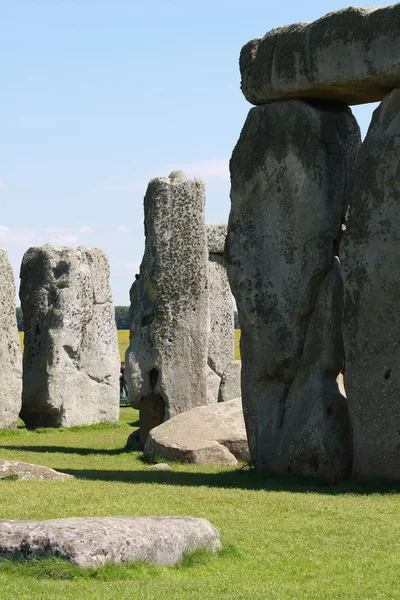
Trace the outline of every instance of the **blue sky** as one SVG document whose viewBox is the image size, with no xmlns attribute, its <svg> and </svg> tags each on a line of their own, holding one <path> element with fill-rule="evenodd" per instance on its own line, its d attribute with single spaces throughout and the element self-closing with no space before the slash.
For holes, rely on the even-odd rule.
<svg viewBox="0 0 400 600">
<path fill-rule="evenodd" d="M 348 6 L 347 1 L 283 0 L 279 2 L 231 0 L 139 0 L 0 0 L 1 93 L 0 98 L 0 244 L 7 250 L 13 266 L 18 287 L 19 266 L 23 253 L 28 247 L 49 242 L 74 246 L 84 244 L 103 248 L 110 260 L 112 286 L 115 304 L 128 304 L 130 285 L 139 266 L 143 251 L 143 198 L 149 179 L 179 169 L 205 180 L 207 192 L 206 217 L 208 221 L 226 221 L 230 212 L 228 161 L 250 106 L 241 94 L 238 59 L 241 46 L 253 37 L 261 37 L 271 28 L 298 21 L 311 21 L 331 11 Z M 375 104 L 353 109 L 365 134 Z"/>
</svg>

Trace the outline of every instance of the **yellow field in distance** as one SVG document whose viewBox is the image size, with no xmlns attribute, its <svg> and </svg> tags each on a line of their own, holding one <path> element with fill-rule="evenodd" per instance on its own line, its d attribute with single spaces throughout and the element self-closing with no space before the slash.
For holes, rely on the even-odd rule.
<svg viewBox="0 0 400 600">
<path fill-rule="evenodd" d="M 129 344 L 129 330 L 118 330 L 118 342 L 121 361 L 125 360 L 125 352 Z M 239 346 L 240 336 L 240 330 L 235 330 L 235 359 L 240 361 L 240 350 Z M 23 350 L 24 342 L 24 333 L 19 331 L 19 337 L 21 346 L 21 350 Z"/>
</svg>

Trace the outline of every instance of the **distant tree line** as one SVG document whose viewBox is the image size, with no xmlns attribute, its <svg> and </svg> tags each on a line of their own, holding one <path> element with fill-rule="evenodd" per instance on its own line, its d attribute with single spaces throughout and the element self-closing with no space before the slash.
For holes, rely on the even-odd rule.
<svg viewBox="0 0 400 600">
<path fill-rule="evenodd" d="M 129 306 L 115 306 L 115 316 L 116 326 L 118 330 L 126 330 L 130 329 L 129 318 Z M 24 331 L 23 316 L 21 307 L 16 307 L 16 314 L 18 331 Z M 234 323 L 235 329 L 240 329 L 238 314 L 236 310 L 234 313 Z"/>
<path fill-rule="evenodd" d="M 115 306 L 115 318 L 117 330 L 126 330 L 130 329 L 129 316 L 129 306 Z"/>
</svg>

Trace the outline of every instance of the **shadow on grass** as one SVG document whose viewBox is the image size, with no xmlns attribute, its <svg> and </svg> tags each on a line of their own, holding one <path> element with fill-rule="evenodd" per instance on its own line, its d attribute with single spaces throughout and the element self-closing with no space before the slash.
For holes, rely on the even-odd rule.
<svg viewBox="0 0 400 600">
<path fill-rule="evenodd" d="M 132 451 L 124 446 L 124 448 L 108 449 L 83 448 L 79 447 L 55 446 L 47 446 L 45 445 L 41 446 L 9 445 L 0 445 L 0 449 L 14 450 L 39 453 L 51 453 L 72 454 L 85 456 L 92 455 L 99 455 L 116 456 L 129 453 Z"/>
<path fill-rule="evenodd" d="M 92 567 L 80 567 L 65 558 L 52 557 L 49 551 L 37 555 L 33 552 L 31 556 L 26 556 L 20 552 L 0 552 L 0 574 L 5 574 L 23 577 L 31 577 L 37 579 L 69 580 L 80 579 L 104 581 L 134 580 L 141 576 L 156 576 L 168 570 L 183 571 L 206 565 L 208 566 L 214 561 L 221 559 L 240 558 L 240 554 L 233 545 L 227 544 L 222 549 L 215 552 L 202 548 L 184 554 L 179 562 L 174 565 L 158 566 L 140 561 L 130 562 L 123 564 L 108 563 L 102 566 Z"/>
<path fill-rule="evenodd" d="M 365 483 L 345 482 L 335 485 L 319 483 L 314 479 L 296 475 L 256 471 L 246 466 L 241 468 L 215 472 L 200 472 L 193 470 L 193 465 L 186 465 L 187 471 L 177 471 L 129 470 L 57 469 L 60 471 L 82 479 L 105 481 L 116 481 L 135 484 L 150 483 L 179 486 L 202 486 L 220 488 L 232 488 L 297 493 L 313 493 L 329 495 L 337 495 L 350 494 L 359 495 L 382 494 L 400 494 L 400 483 L 376 479 Z M 151 464 L 155 461 L 150 460 L 140 452 L 134 452 L 126 447 L 106 450 L 102 449 L 59 446 L 48 446 L 0 445 L 0 449 L 14 450 L 41 453 L 50 453 L 73 454 L 85 456 L 96 455 L 116 456 L 130 454 L 145 464 Z"/>
<path fill-rule="evenodd" d="M 129 471 L 115 470 L 106 471 L 98 470 L 85 470 L 63 469 L 63 472 L 82 478 L 90 480 L 115 481 L 137 484 L 139 483 L 172 485 L 179 486 L 202 486 L 220 488 L 234 488 L 250 490 L 258 490 L 295 493 L 312 493 L 330 495 L 352 494 L 357 495 L 384 494 L 400 494 L 400 484 L 376 480 L 364 483 L 345 482 L 334 486 L 319 483 L 312 479 L 300 476 L 255 471 L 249 468 L 243 468 L 213 473 L 204 473 L 185 471 L 158 471 L 136 470 Z"/>
</svg>

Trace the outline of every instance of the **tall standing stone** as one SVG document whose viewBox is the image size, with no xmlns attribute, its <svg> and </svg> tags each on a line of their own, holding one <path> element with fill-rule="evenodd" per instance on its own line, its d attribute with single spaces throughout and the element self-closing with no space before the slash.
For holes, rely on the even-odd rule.
<svg viewBox="0 0 400 600">
<path fill-rule="evenodd" d="M 360 479 L 379 477 L 400 480 L 400 273 L 399 269 L 400 259 L 400 90 L 395 90 L 387 96 L 376 110 L 358 158 L 351 190 L 349 216 L 341 254 L 345 277 L 345 297 L 344 330 L 346 360 L 345 367 L 345 384 L 353 430 L 353 478 Z"/>
<path fill-rule="evenodd" d="M 87 247 L 71 248 L 47 245 L 28 249 L 22 260 L 20 296 L 24 319 L 25 334 L 23 388 L 21 417 L 28 426 L 68 426 L 119 420 L 119 354 L 114 309 L 110 288 L 108 259 L 101 250 Z"/>
<path fill-rule="evenodd" d="M 336 257 L 349 177 L 360 142 L 358 126 L 348 107 L 295 100 L 288 100 L 261 106 L 250 111 L 231 159 L 231 205 L 226 252 L 229 280 L 236 299 L 241 326 L 242 398 L 250 449 L 254 463 L 258 468 L 309 475 L 334 482 L 349 475 L 351 434 L 345 399 L 339 393 L 336 378 L 343 364 L 343 352 L 341 332 L 342 304 L 342 282 L 340 268 Z"/>
<path fill-rule="evenodd" d="M 227 228 L 227 223 L 214 223 L 207 225 L 207 234 L 209 257 L 208 267 L 209 283 L 209 293 L 210 329 L 208 347 L 208 365 L 209 369 L 208 386 L 209 403 L 217 402 L 219 398 L 220 387 L 222 378 L 227 368 L 232 362 L 234 358 L 234 316 L 232 296 L 227 274 L 226 263 L 224 257 L 224 251 Z"/>
<path fill-rule="evenodd" d="M 205 193 L 203 181 L 197 179 L 191 180 L 180 171 L 171 173 L 168 178 L 157 178 L 150 181 L 144 201 L 145 223 L 145 250 L 138 277 L 131 289 L 131 326 L 130 345 L 126 354 L 126 376 L 131 405 L 139 404 L 141 444 L 145 443 L 149 430 L 170 418 L 193 407 L 207 404 L 208 292 L 208 258 L 204 215 Z"/>
<path fill-rule="evenodd" d="M 6 253 L 4 249 L 0 248 L 0 294 L 1 298 L 0 305 L 0 328 L 1 332 L 0 341 L 0 429 L 7 429 L 16 427 L 21 404 L 22 378 L 21 351 L 18 337 L 15 306 L 15 288 L 13 272 Z"/>
</svg>

